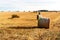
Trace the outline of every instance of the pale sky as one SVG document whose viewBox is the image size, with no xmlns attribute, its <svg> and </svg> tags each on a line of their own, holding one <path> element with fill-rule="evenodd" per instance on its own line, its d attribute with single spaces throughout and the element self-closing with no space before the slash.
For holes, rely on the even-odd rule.
<svg viewBox="0 0 60 40">
<path fill-rule="evenodd" d="M 31 10 L 29 11 L 38 10 L 44 10 L 42 9 L 51 10 L 60 10 L 60 0 L 0 0 L 0 10 L 4 10 L 2 11 L 6 10 L 4 11 L 9 10 L 14 11 L 18 10 L 22 11 L 20 10 L 25 11 L 23 10 L 28 11 Z"/>
</svg>

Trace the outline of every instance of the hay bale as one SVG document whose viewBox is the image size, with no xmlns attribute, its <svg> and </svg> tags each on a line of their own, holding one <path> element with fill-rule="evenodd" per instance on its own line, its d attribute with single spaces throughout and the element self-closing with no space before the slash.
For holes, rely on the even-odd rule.
<svg viewBox="0 0 60 40">
<path fill-rule="evenodd" d="M 38 21 L 38 27 L 43 28 L 49 28 L 50 20 L 51 19 L 44 18 L 40 18 Z"/>
<path fill-rule="evenodd" d="M 11 19 L 15 18 L 19 18 L 19 16 L 15 14 L 13 14 L 11 18 Z"/>
</svg>

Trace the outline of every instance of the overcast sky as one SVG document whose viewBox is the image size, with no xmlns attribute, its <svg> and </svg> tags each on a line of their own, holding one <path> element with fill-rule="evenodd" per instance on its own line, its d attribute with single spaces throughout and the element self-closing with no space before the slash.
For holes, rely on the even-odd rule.
<svg viewBox="0 0 60 40">
<path fill-rule="evenodd" d="M 7 10 L 20 10 L 25 11 L 23 10 L 28 11 L 31 10 L 29 11 L 38 10 L 44 9 L 51 10 L 60 10 L 60 0 L 0 0 L 0 10 L 4 10 L 2 11 Z"/>
</svg>

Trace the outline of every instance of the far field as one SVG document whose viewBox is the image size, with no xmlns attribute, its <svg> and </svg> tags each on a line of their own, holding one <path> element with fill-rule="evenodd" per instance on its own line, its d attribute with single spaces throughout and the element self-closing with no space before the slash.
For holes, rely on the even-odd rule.
<svg viewBox="0 0 60 40">
<path fill-rule="evenodd" d="M 38 26 L 37 15 L 37 13 L 29 12 L 0 12 L 0 24 L 1 26 L 0 27 L 5 27 L 3 26 L 7 27 L 11 26 L 9 27 L 14 26 L 26 26 L 26 27 L 30 26 L 34 27 L 32 26 Z M 60 12 L 41 12 L 41 14 L 43 17 L 50 18 L 51 24 L 58 20 L 60 16 Z M 13 14 L 20 16 L 18 17 L 20 18 L 16 18 L 12 19 L 11 18 Z M 51 26 L 51 25 L 50 24 L 50 26 Z"/>
<path fill-rule="evenodd" d="M 34 27 L 35 26 L 37 27 L 38 26 L 38 22 L 37 22 L 37 13 L 33 13 L 33 12 L 0 12 L 0 26 L 1 28 L 0 28 L 0 40 L 57 40 L 58 39 L 60 40 L 60 12 L 41 12 L 41 15 L 46 18 L 49 18 L 50 19 L 50 26 L 49 29 L 44 29 L 44 28 L 17 28 L 17 27 L 23 27 L 24 25 L 25 27 Z M 12 20 L 11 17 L 13 14 L 15 14 L 19 16 L 19 18 L 13 18 Z M 12 28 L 12 27 L 16 27 L 16 28 Z M 8 27 L 11 27 L 11 28 L 8 28 Z"/>
</svg>

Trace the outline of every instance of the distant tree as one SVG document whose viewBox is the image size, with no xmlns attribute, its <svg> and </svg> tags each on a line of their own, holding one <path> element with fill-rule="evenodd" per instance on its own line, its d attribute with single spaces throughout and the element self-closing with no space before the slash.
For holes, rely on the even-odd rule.
<svg viewBox="0 0 60 40">
<path fill-rule="evenodd" d="M 28 12 L 30 12 L 29 10 Z"/>
<path fill-rule="evenodd" d="M 18 12 L 20 11 L 15 11 Z"/>
<path fill-rule="evenodd" d="M 38 10 L 38 12 L 48 12 L 48 10 Z"/>
<path fill-rule="evenodd" d="M 23 12 L 25 12 L 24 10 Z"/>
<path fill-rule="evenodd" d="M 37 11 L 33 11 L 33 13 L 37 13 Z"/>
</svg>

